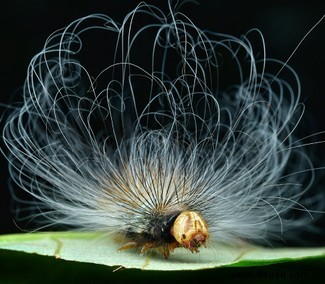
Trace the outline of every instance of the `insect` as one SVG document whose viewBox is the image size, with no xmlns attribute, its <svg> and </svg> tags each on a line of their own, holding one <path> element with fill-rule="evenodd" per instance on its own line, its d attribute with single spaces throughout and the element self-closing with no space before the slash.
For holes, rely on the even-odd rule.
<svg viewBox="0 0 325 284">
<path fill-rule="evenodd" d="M 324 193 L 308 194 L 313 185 L 315 170 L 302 141 L 295 137 L 294 131 L 302 118 L 304 107 L 299 101 L 300 83 L 296 73 L 286 64 L 278 63 L 282 71 L 289 73 L 294 84 L 289 84 L 277 74 L 268 73 L 265 53 L 255 58 L 255 50 L 249 39 L 251 33 L 258 35 L 264 48 L 264 40 L 259 31 L 252 31 L 242 38 L 201 30 L 187 17 L 170 6 L 167 13 L 152 5 L 141 3 L 119 24 L 107 15 L 96 14 L 81 18 L 51 35 L 42 49 L 30 62 L 24 88 L 24 102 L 11 113 L 4 127 L 3 138 L 9 151 L 8 158 L 12 178 L 22 190 L 33 197 L 31 218 L 45 220 L 43 227 L 65 225 L 75 229 L 106 232 L 116 234 L 121 244 L 120 250 L 138 248 L 142 254 L 158 249 L 166 259 L 175 248 L 183 247 L 191 252 L 197 252 L 211 241 L 230 244 L 271 242 L 279 238 L 296 238 L 301 227 L 311 227 L 311 216 L 324 209 Z M 87 36 L 91 34 L 98 37 L 98 45 L 107 40 L 114 49 L 113 55 L 94 60 L 82 57 L 87 48 Z M 235 83 L 225 88 L 223 72 L 229 68 Z M 146 18 L 150 22 L 140 25 L 137 20 Z M 95 65 L 100 71 L 93 71 Z"/>
</svg>

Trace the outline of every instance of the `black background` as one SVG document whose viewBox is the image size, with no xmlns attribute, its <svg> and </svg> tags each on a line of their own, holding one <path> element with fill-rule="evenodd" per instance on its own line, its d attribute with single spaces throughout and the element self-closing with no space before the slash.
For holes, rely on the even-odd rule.
<svg viewBox="0 0 325 284">
<path fill-rule="evenodd" d="M 54 31 L 65 26 L 75 19 L 93 13 L 102 13 L 107 14 L 120 23 L 124 16 L 140 2 L 135 0 L 80 1 L 38 0 L 23 1 L 13 0 L 11 1 L 2 1 L 0 13 L 0 57 L 0 103 L 8 103 L 11 96 L 19 91 L 24 81 L 28 64 L 34 54 L 40 51 L 46 38 Z M 291 54 L 299 42 L 317 21 L 321 18 L 325 11 L 324 4 L 311 1 L 246 1 L 204 0 L 198 5 L 188 4 L 182 9 L 200 28 L 233 35 L 238 37 L 252 28 L 257 28 L 261 30 L 266 40 L 267 56 L 272 57 L 285 61 Z M 302 99 L 308 110 L 313 116 L 315 120 L 312 125 L 313 131 L 325 130 L 324 110 L 325 106 L 325 73 L 324 69 L 325 63 L 325 20 L 323 20 L 305 40 L 293 56 L 289 63 L 296 71 L 300 78 L 302 86 Z M 19 231 L 12 220 L 13 216 L 10 211 L 11 202 L 8 190 L 8 173 L 6 160 L 1 155 L 0 188 L 0 233 L 9 233 Z M 160 7 L 166 7 L 166 1 L 157 0 L 149 2 Z M 320 145 L 318 149 L 320 157 L 325 157 L 324 146 Z"/>
</svg>

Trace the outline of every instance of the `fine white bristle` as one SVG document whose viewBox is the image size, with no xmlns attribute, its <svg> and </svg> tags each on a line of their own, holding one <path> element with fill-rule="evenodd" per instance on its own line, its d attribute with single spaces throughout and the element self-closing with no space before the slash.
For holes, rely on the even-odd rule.
<svg viewBox="0 0 325 284">
<path fill-rule="evenodd" d="M 324 208 L 323 193 L 309 194 L 314 185 L 315 171 L 303 141 L 295 138 L 295 131 L 303 115 L 304 107 L 300 102 L 300 82 L 295 72 L 287 64 L 266 58 L 264 40 L 259 30 L 252 30 L 240 38 L 201 30 L 183 14 L 172 9 L 166 14 L 156 7 L 142 3 L 119 24 L 106 15 L 96 14 L 76 20 L 67 27 L 52 34 L 46 42 L 43 49 L 31 60 L 24 88 L 24 102 L 11 113 L 4 128 L 3 137 L 10 152 L 8 156 L 11 177 L 22 189 L 34 198 L 29 204 L 32 211 L 30 218 L 43 220 L 41 228 L 54 225 L 66 225 L 79 230 L 115 232 L 132 228 L 132 232 L 142 232 L 148 229 L 148 221 L 155 211 L 191 210 L 199 212 L 207 222 L 210 239 L 231 244 L 239 241 L 268 242 L 275 240 L 296 238 L 300 229 L 311 229 L 313 216 Z M 96 38 L 98 46 L 107 40 L 114 51 L 101 61 L 93 54 L 87 54 L 87 38 Z M 268 72 L 268 65 L 277 65 L 281 73 L 275 75 Z M 259 39 L 260 48 L 256 51 L 250 38 Z M 228 81 L 233 83 L 225 88 Z"/>
</svg>

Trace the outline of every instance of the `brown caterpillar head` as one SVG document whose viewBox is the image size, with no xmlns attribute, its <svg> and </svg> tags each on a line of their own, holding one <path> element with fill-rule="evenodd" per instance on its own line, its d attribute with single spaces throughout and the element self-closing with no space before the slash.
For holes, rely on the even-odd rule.
<svg viewBox="0 0 325 284">
<path fill-rule="evenodd" d="M 192 252 L 199 252 L 198 248 L 203 245 L 204 247 L 209 235 L 208 232 L 208 227 L 206 222 L 202 216 L 198 212 L 190 211 L 184 211 L 176 218 L 173 225 L 171 229 L 171 233 L 180 246 L 182 246 L 188 249 Z"/>
</svg>

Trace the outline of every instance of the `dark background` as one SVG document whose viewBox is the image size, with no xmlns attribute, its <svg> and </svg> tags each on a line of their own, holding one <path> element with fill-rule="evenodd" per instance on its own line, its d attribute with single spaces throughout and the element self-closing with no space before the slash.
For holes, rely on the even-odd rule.
<svg viewBox="0 0 325 284">
<path fill-rule="evenodd" d="M 102 13 L 107 14 L 120 23 L 124 16 L 140 2 L 136 0 L 77 1 L 45 0 L 13 0 L 11 1 L 2 1 L 0 12 L 0 57 L 0 103 L 8 103 L 11 96 L 19 91 L 23 84 L 28 64 L 34 54 L 40 51 L 46 38 L 54 31 L 65 26 L 75 19 L 93 13 Z M 196 25 L 203 29 L 239 36 L 252 28 L 257 28 L 261 30 L 266 40 L 267 56 L 272 57 L 285 61 L 291 54 L 301 39 L 322 16 L 325 11 L 325 3 L 310 1 L 256 1 L 202 0 L 200 5 L 188 4 L 181 10 L 190 17 Z M 305 40 L 293 56 L 289 63 L 296 71 L 300 77 L 302 88 L 302 99 L 308 110 L 314 117 L 314 121 L 311 126 L 314 131 L 325 130 L 324 107 L 325 109 L 324 91 L 325 73 L 324 69 L 325 63 L 325 20 L 323 20 Z M 20 231 L 12 220 L 13 216 L 10 211 L 11 203 L 8 188 L 8 173 L 6 160 L 0 156 L 0 234 Z M 158 0 L 149 2 L 160 7 L 166 7 L 166 1 Z M 317 148 L 320 157 L 324 157 L 325 149 L 323 144 Z"/>
</svg>

